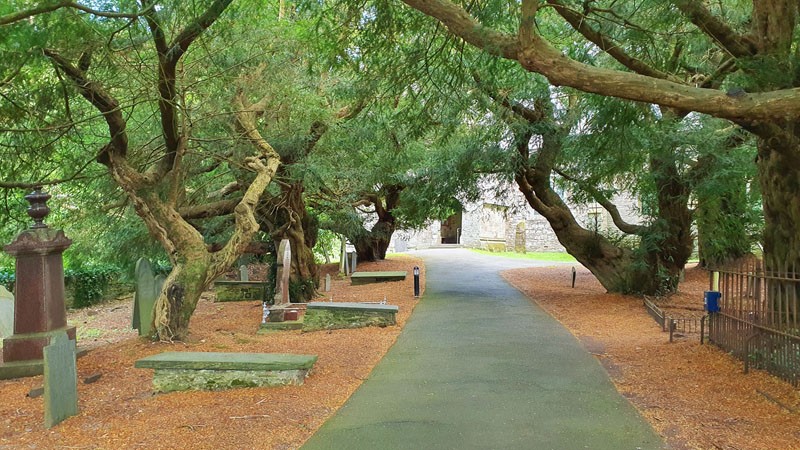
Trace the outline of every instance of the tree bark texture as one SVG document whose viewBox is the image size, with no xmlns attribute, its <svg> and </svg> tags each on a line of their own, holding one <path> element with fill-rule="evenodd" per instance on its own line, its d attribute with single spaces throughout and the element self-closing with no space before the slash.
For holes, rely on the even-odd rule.
<svg viewBox="0 0 800 450">
<path fill-rule="evenodd" d="M 800 267 L 800 233 L 797 228 L 800 223 L 800 142 L 796 130 L 800 130 L 799 124 L 791 123 L 782 128 L 774 127 L 772 135 L 759 136 L 757 162 L 765 219 L 765 225 L 763 241 L 766 270 L 780 270 L 786 267 Z"/>
</svg>

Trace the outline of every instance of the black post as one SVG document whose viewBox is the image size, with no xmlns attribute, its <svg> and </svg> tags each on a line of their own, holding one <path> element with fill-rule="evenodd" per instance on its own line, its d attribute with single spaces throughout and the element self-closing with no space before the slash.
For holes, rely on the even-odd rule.
<svg viewBox="0 0 800 450">
<path fill-rule="evenodd" d="M 420 284 L 419 282 L 420 270 L 418 266 L 413 267 L 414 283 L 414 298 L 418 298 L 420 294 Z"/>
<path fill-rule="evenodd" d="M 572 288 L 576 287 L 575 286 L 576 278 L 576 271 L 575 267 L 572 267 Z"/>
</svg>

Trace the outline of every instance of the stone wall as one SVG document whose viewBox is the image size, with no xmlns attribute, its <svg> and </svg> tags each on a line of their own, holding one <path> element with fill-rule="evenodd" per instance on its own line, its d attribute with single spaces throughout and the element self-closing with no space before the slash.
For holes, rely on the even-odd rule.
<svg viewBox="0 0 800 450">
<path fill-rule="evenodd" d="M 522 195 L 516 189 L 506 189 L 503 197 L 489 191 L 479 202 L 465 204 L 462 214 L 462 226 L 460 243 L 463 247 L 512 251 L 521 251 L 520 245 L 524 243 L 525 250 L 531 252 L 561 252 L 565 251 L 546 219 L 534 211 L 527 203 Z M 395 233 L 395 237 L 400 236 L 408 242 L 407 249 L 423 249 L 441 245 L 440 233 L 441 223 L 433 220 L 429 226 L 421 230 Z M 577 220 L 587 228 L 593 228 L 596 214 L 598 229 L 608 231 L 617 230 L 609 214 L 603 210 L 584 205 L 571 208 Z M 629 194 L 618 194 L 613 197 L 623 219 L 630 223 L 637 223 L 639 219 L 639 201 Z M 497 233 L 500 228 L 497 223 L 487 223 L 487 220 L 497 222 L 497 210 L 502 210 L 505 223 L 501 235 Z M 394 251 L 394 243 L 389 250 Z"/>
</svg>

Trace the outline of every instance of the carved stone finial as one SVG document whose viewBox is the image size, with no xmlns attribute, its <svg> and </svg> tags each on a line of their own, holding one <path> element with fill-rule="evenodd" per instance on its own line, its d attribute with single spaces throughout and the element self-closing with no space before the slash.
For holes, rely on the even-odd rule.
<svg viewBox="0 0 800 450">
<path fill-rule="evenodd" d="M 34 219 L 34 223 L 31 228 L 35 229 L 40 228 L 47 228 L 47 225 L 43 221 L 45 217 L 49 214 L 50 210 L 46 203 L 51 198 L 50 194 L 43 192 L 41 186 L 36 186 L 33 191 L 24 197 L 30 204 L 30 206 L 27 211 L 29 216 Z"/>
</svg>

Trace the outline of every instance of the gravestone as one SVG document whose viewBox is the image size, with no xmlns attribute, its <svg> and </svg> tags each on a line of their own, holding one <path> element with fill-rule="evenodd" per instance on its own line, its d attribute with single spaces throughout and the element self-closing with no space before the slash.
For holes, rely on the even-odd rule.
<svg viewBox="0 0 800 450">
<path fill-rule="evenodd" d="M 248 269 L 246 265 L 242 265 L 239 267 L 240 277 L 240 281 L 249 281 L 249 274 Z"/>
<path fill-rule="evenodd" d="M 290 303 L 289 294 L 289 279 L 291 268 L 291 245 L 289 239 L 282 239 L 279 245 L 278 254 L 276 259 L 277 263 L 276 288 L 275 293 L 274 305 L 287 305 Z"/>
<path fill-rule="evenodd" d="M 331 288 L 331 278 L 330 274 L 326 274 L 325 281 L 325 292 L 330 292 Z"/>
<path fill-rule="evenodd" d="M 76 343 L 68 338 L 66 332 L 62 332 L 51 337 L 50 344 L 43 349 L 44 355 L 44 405 L 45 415 L 44 420 L 45 428 L 50 428 L 69 417 L 78 414 L 76 354 Z"/>
<path fill-rule="evenodd" d="M 348 268 L 347 251 L 347 247 L 346 240 L 342 238 L 342 242 L 340 256 L 340 268 L 339 270 L 340 274 L 347 275 L 350 273 Z"/>
<path fill-rule="evenodd" d="M 43 370 L 43 348 L 49 344 L 53 336 L 66 332 L 70 338 L 75 338 L 75 327 L 67 326 L 64 296 L 63 253 L 73 242 L 65 236 L 63 231 L 50 228 L 43 222 L 50 210 L 45 203 L 51 196 L 37 188 L 24 198 L 31 203 L 27 214 L 34 219 L 34 224 L 28 229 L 21 232 L 4 250 L 16 259 L 15 271 L 16 275 L 13 334 L 3 339 L 3 362 L 0 366 L 0 380 L 41 374 Z"/>
<path fill-rule="evenodd" d="M 357 262 L 357 251 L 356 253 L 355 251 L 351 253 L 351 274 L 355 272 L 356 272 Z"/>
<path fill-rule="evenodd" d="M 405 238 L 403 237 L 399 237 L 394 241 L 394 246 L 395 252 L 399 253 L 403 253 L 407 252 L 408 248 L 409 241 Z"/>
<path fill-rule="evenodd" d="M 140 336 L 149 336 L 152 331 L 152 315 L 155 303 L 160 293 L 166 278 L 164 275 L 155 276 L 150 263 L 146 258 L 141 258 L 136 262 L 135 277 L 135 289 L 132 327 L 138 330 Z"/>
<path fill-rule="evenodd" d="M 4 338 L 13 334 L 14 308 L 14 297 L 4 286 L 0 286 L 0 338 Z"/>
<path fill-rule="evenodd" d="M 517 253 L 526 253 L 526 224 L 524 221 L 518 223 L 516 227 L 515 237 L 514 250 Z"/>
</svg>

